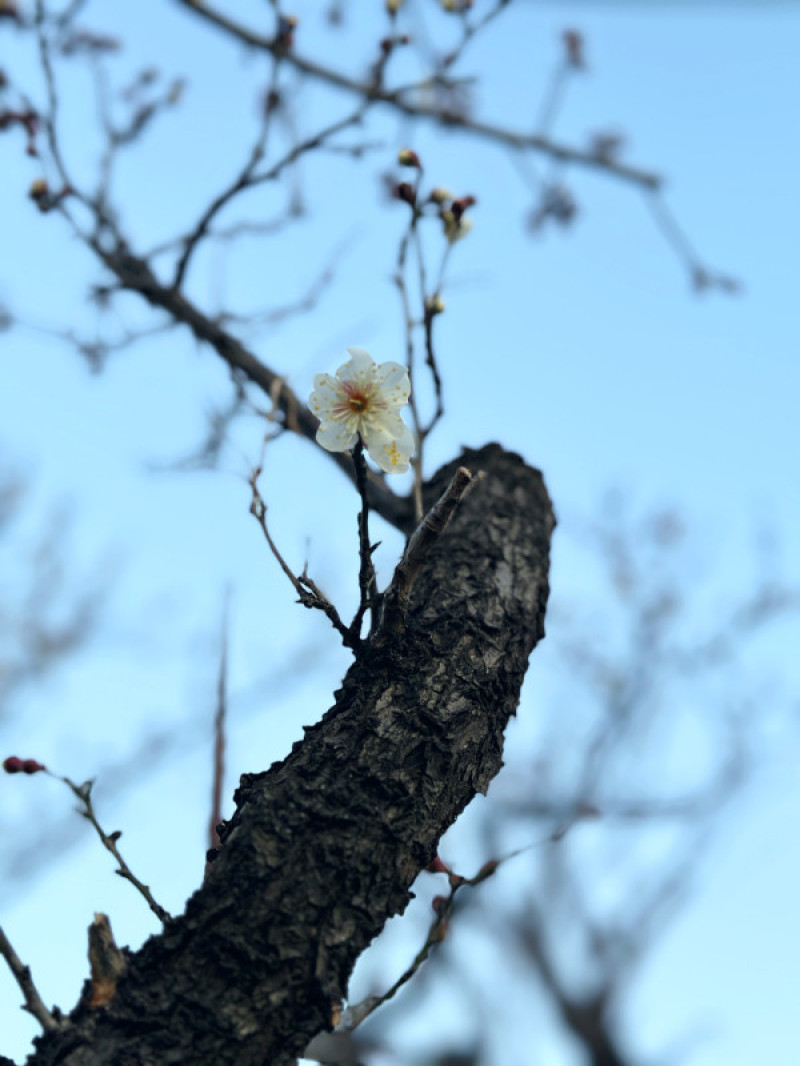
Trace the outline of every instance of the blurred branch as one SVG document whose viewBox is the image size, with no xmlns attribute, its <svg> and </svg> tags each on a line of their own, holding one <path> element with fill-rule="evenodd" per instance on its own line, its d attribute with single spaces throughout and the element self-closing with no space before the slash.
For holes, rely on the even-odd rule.
<svg viewBox="0 0 800 1066">
<path fill-rule="evenodd" d="M 292 51 L 283 56 L 286 63 L 310 77 L 363 98 L 382 103 L 409 117 L 429 120 L 446 127 L 460 129 L 482 139 L 505 147 L 536 152 L 561 161 L 605 172 L 624 181 L 649 189 L 660 189 L 662 178 L 652 172 L 601 158 L 594 154 L 535 134 L 525 133 L 478 120 L 450 110 L 410 99 L 408 94 L 419 89 L 417 85 L 393 90 L 377 88 L 371 83 L 358 80 Z M 248 47 L 273 54 L 280 53 L 280 46 L 276 39 L 259 34 L 199 0 L 176 0 L 179 4 Z"/>
<path fill-rule="evenodd" d="M 217 687 L 217 700 L 214 721 L 214 735 L 211 810 L 209 828 L 208 846 L 211 851 L 220 845 L 218 827 L 222 821 L 222 796 L 224 785 L 226 724 L 228 693 L 229 616 L 230 589 L 226 589 L 224 599 L 220 646 L 220 657 Z"/>
</svg>

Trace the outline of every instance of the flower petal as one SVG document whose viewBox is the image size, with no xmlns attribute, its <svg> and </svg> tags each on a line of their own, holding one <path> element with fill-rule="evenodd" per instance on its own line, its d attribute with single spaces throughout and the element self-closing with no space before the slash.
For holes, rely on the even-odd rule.
<svg viewBox="0 0 800 1066">
<path fill-rule="evenodd" d="M 389 440 L 377 447 L 370 449 L 369 454 L 383 471 L 387 473 L 405 473 L 408 469 L 410 456 L 406 453 L 401 452 L 396 441 Z"/>
<path fill-rule="evenodd" d="M 356 382 L 361 385 L 368 383 L 372 383 L 374 379 L 375 363 L 368 353 L 363 349 L 354 347 L 346 349 L 351 357 L 349 361 L 339 368 L 336 373 L 336 377 L 340 380 Z"/>
<path fill-rule="evenodd" d="M 353 419 L 347 419 L 346 421 L 321 423 L 316 434 L 316 439 L 319 444 L 328 451 L 337 452 L 345 451 L 355 446 L 358 438 L 358 431 L 352 426 Z"/>
<path fill-rule="evenodd" d="M 380 423 L 373 419 L 362 431 L 367 450 L 376 463 L 386 472 L 405 472 L 408 467 L 408 460 L 415 452 L 415 441 L 412 433 L 399 416 L 390 412 L 384 412 Z M 384 423 L 389 422 L 389 427 Z"/>
<path fill-rule="evenodd" d="M 410 392 L 410 383 L 407 368 L 395 362 L 390 361 L 377 365 L 374 376 L 376 384 L 386 402 L 392 406 L 403 406 L 407 402 Z"/>
<path fill-rule="evenodd" d="M 373 434 L 377 437 L 390 437 L 397 440 L 402 439 L 412 440 L 411 450 L 413 451 L 413 436 L 398 412 L 392 409 L 377 409 L 362 418 L 365 440 L 369 448 L 369 437 Z"/>
<path fill-rule="evenodd" d="M 341 387 L 335 379 L 327 374 L 317 374 L 313 380 L 314 388 L 309 399 L 309 406 L 312 412 L 322 421 L 331 418 L 336 404 L 341 402 Z"/>
</svg>

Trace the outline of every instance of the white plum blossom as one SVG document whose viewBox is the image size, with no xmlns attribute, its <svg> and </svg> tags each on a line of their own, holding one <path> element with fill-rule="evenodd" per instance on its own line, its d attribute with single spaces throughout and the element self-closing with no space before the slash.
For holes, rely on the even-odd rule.
<svg viewBox="0 0 800 1066">
<path fill-rule="evenodd" d="M 408 469 L 409 461 L 415 450 L 414 436 L 399 414 L 399 410 L 407 404 L 411 385 L 406 368 L 395 362 L 376 364 L 365 350 L 353 347 L 347 349 L 350 359 L 337 370 L 335 378 L 328 374 L 319 374 L 314 377 L 314 387 L 309 400 L 310 409 L 320 421 L 316 436 L 317 442 L 325 449 L 333 452 L 346 451 L 354 447 L 360 437 L 372 458 L 382 470 L 388 473 L 403 473 Z"/>
</svg>

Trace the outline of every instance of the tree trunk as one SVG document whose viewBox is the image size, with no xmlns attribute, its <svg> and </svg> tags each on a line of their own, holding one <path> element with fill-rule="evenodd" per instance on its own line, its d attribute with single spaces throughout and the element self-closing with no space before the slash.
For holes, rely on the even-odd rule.
<svg viewBox="0 0 800 1066">
<path fill-rule="evenodd" d="M 438 841 L 476 792 L 484 792 L 501 766 L 504 728 L 516 708 L 530 652 L 541 637 L 548 590 L 548 554 L 554 516 L 540 473 L 497 445 L 489 445 L 442 468 L 425 488 L 428 507 L 440 496 L 459 466 L 484 473 L 434 544 L 412 586 L 402 625 L 380 629 L 363 647 L 336 694 L 335 704 L 282 761 L 263 773 L 242 775 L 234 816 L 221 833 L 222 846 L 203 886 L 189 900 L 185 913 L 128 958 L 126 972 L 106 1006 L 91 1008 L 89 986 L 64 1026 L 40 1037 L 31 1063 L 67 1066 L 290 1066 L 315 1034 L 330 1027 L 332 1011 L 344 997 L 353 964 L 390 917 L 403 911 L 410 898 L 409 885 L 436 853 Z"/>
</svg>

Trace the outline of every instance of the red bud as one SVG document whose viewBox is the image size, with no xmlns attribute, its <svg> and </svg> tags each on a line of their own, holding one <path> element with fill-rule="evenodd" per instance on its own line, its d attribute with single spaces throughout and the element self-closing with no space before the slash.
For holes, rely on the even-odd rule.
<svg viewBox="0 0 800 1066">
<path fill-rule="evenodd" d="M 21 772 L 30 775 L 42 771 L 46 769 L 44 765 L 33 759 L 27 759 L 23 760 L 16 756 L 10 756 L 5 759 L 2 764 L 4 771 L 10 774 L 20 773 Z"/>
<path fill-rule="evenodd" d="M 439 872 L 448 873 L 450 872 L 448 868 L 437 854 L 426 868 L 426 872 L 435 873 Z"/>
</svg>

